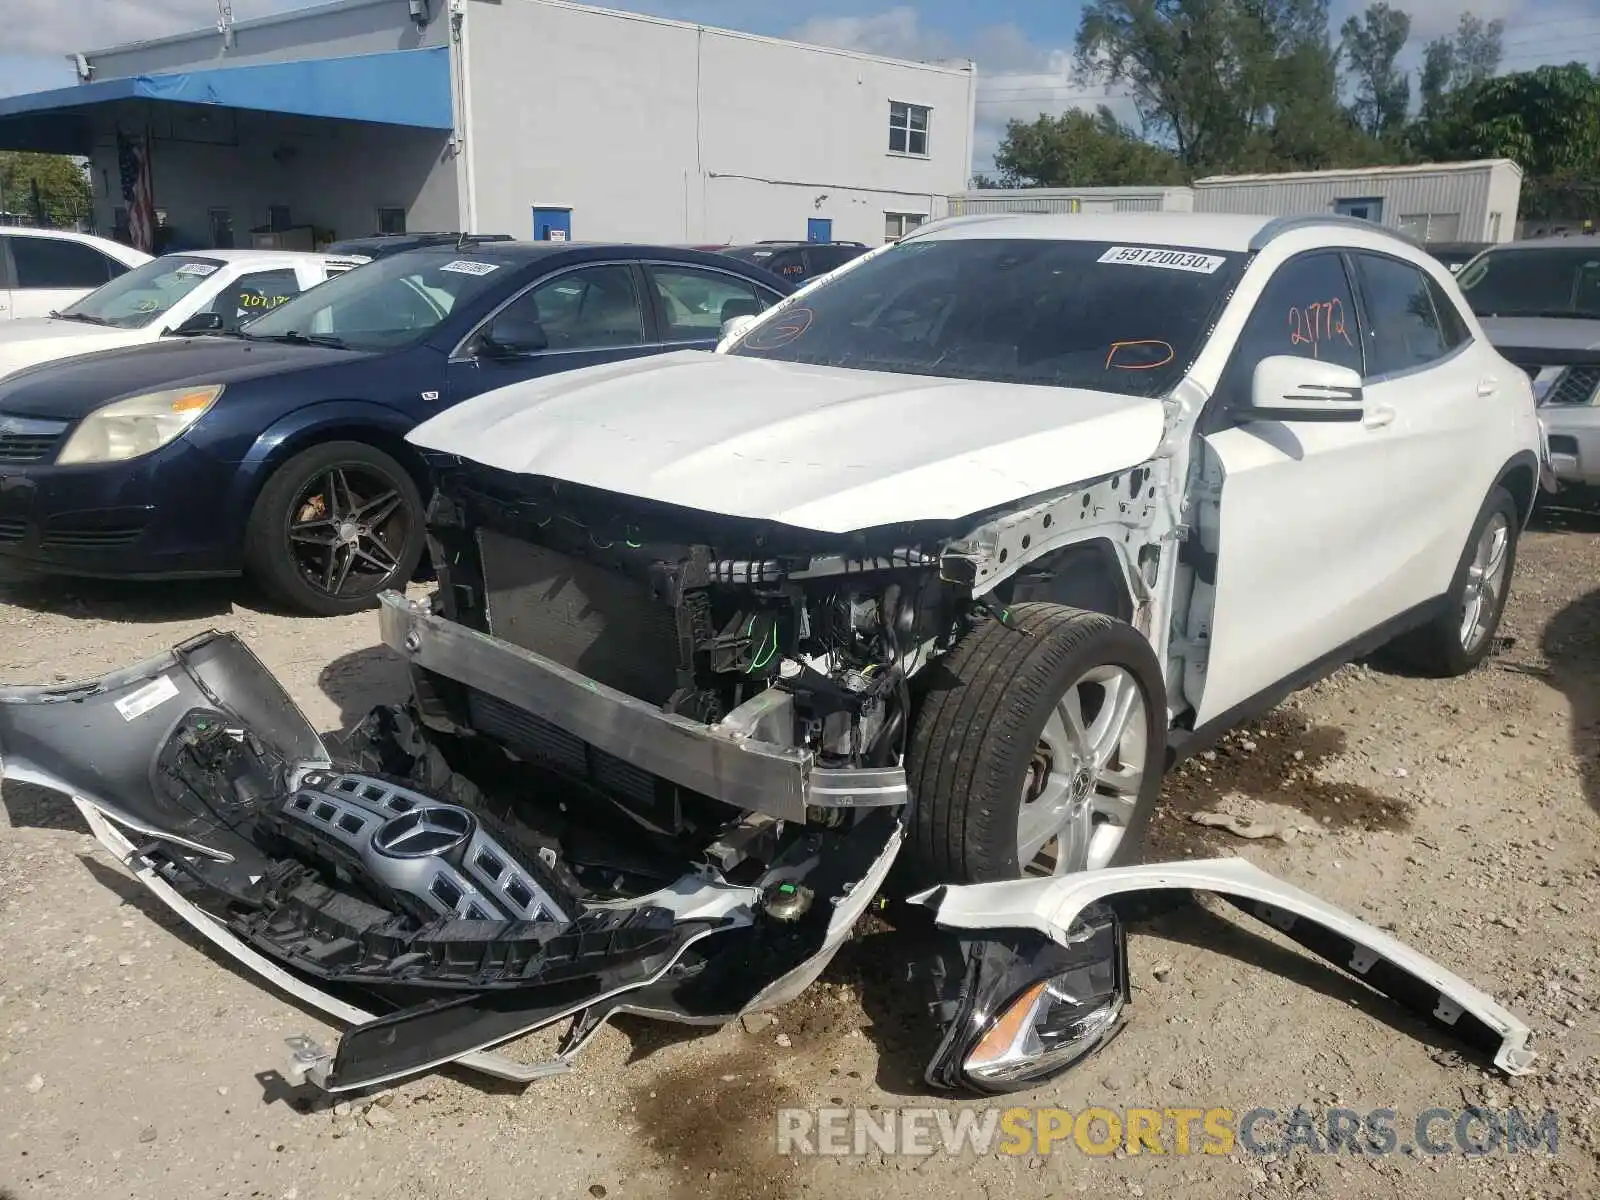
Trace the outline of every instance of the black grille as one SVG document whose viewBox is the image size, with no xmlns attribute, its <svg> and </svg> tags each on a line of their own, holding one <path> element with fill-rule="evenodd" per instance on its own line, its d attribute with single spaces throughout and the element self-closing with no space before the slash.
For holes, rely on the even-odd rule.
<svg viewBox="0 0 1600 1200">
<path fill-rule="evenodd" d="M 58 529 L 47 529 L 40 542 L 44 549 L 65 550 L 103 550 L 124 548 L 136 542 L 144 530 L 143 524 L 100 528 Z"/>
<path fill-rule="evenodd" d="M 41 434 L 40 433 L 0 433 L 0 463 L 15 464 L 28 464 L 44 461 L 51 456 L 60 437 L 58 433 Z"/>
<path fill-rule="evenodd" d="M 537 653 L 608 686 L 653 704 L 665 704 L 676 687 L 677 643 L 672 609 L 655 599 L 644 582 L 551 549 L 484 529 L 478 535 L 489 627 L 492 635 Z"/>
<path fill-rule="evenodd" d="M 1546 403 L 1553 404 L 1582 405 L 1590 403 L 1600 385 L 1600 366 L 1575 366 L 1566 368 L 1556 380 L 1546 395 Z"/>
<path fill-rule="evenodd" d="M 0 519 L 0 544 L 12 544 L 19 543 L 24 540 L 27 530 L 27 525 L 23 520 Z"/>
</svg>

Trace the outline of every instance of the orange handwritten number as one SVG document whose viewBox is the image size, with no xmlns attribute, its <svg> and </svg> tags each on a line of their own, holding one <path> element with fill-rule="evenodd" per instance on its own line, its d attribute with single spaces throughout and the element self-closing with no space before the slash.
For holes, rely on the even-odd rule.
<svg viewBox="0 0 1600 1200">
<path fill-rule="evenodd" d="M 1335 298 L 1330 300 L 1310 303 L 1304 309 L 1293 305 L 1288 312 L 1291 345 L 1310 345 L 1314 356 L 1324 341 L 1330 341 L 1335 337 L 1340 337 L 1349 345 L 1354 346 L 1349 334 L 1341 299 Z"/>
</svg>

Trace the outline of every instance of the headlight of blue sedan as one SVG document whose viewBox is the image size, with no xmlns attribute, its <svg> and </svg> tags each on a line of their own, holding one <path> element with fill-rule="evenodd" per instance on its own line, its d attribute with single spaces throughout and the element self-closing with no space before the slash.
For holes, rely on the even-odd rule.
<svg viewBox="0 0 1600 1200">
<path fill-rule="evenodd" d="M 59 466 L 119 462 L 135 459 L 159 449 L 179 437 L 213 406 L 224 390 L 222 384 L 201 387 L 169 389 L 120 400 L 96 410 L 83 419 L 68 439 L 57 457 Z"/>
</svg>

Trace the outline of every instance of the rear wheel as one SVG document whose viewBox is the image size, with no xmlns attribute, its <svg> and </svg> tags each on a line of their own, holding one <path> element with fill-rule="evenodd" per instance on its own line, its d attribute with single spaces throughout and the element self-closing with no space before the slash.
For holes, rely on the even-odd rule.
<svg viewBox="0 0 1600 1200">
<path fill-rule="evenodd" d="M 1511 494 L 1497 486 L 1488 496 L 1471 532 L 1443 611 L 1429 623 L 1394 640 L 1388 650 L 1403 665 L 1435 677 L 1452 677 L 1469 673 L 1488 656 L 1502 615 L 1514 567 L 1521 518 Z"/>
<path fill-rule="evenodd" d="M 415 571 L 424 549 L 423 500 L 409 472 L 391 456 L 371 445 L 357 442 L 331 442 L 308 448 L 285 463 L 269 478 L 252 511 L 247 534 L 246 562 L 250 575 L 273 597 L 293 609 L 317 615 L 343 615 L 370 607 L 381 590 L 404 587 Z"/>
<path fill-rule="evenodd" d="M 1053 604 L 1030 603 L 1014 606 L 1010 625 L 990 620 L 973 631 L 929 673 L 933 678 L 915 719 L 906 765 L 915 803 L 911 817 L 910 866 L 928 882 L 982 882 L 1096 869 L 1135 861 L 1159 792 L 1165 751 L 1166 713 L 1162 672 L 1148 641 L 1131 626 L 1106 616 Z"/>
</svg>

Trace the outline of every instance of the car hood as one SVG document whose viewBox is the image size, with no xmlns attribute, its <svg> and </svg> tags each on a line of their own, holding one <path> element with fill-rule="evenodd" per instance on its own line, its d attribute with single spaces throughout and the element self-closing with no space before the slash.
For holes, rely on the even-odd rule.
<svg viewBox="0 0 1600 1200">
<path fill-rule="evenodd" d="M 836 533 L 908 521 L 953 519 L 1142 463 L 1156 452 L 1163 432 L 1165 412 L 1161 401 L 1079 389 L 961 380 L 775 362 L 756 358 L 687 351 L 571 372 L 499 389 L 454 407 L 419 426 L 408 437 L 416 445 L 510 472 L 548 477 L 688 508 Z"/>
<path fill-rule="evenodd" d="M 152 330 L 111 328 L 78 322 L 48 318 L 24 318 L 0 324 L 0 379 L 28 367 L 67 357 L 144 343 L 156 336 Z"/>
<path fill-rule="evenodd" d="M 1576 350 L 1600 349 L 1600 320 L 1573 318 L 1486 317 L 1479 320 L 1490 342 L 1498 349 L 1543 349 Z"/>
<path fill-rule="evenodd" d="M 335 348 L 204 336 L 174 339 L 66 359 L 31 367 L 0 381 L 0 414 L 75 420 L 116 398 L 175 387 L 241 383 L 264 376 L 350 363 L 363 355 Z"/>
</svg>

